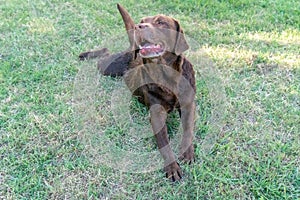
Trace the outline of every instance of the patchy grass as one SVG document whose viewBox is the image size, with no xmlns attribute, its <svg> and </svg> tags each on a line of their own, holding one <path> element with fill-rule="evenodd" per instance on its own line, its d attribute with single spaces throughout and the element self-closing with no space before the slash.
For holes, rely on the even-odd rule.
<svg viewBox="0 0 300 200">
<path fill-rule="evenodd" d="M 133 124 L 116 124 L 110 109 L 112 92 L 120 88 L 121 80 L 97 76 L 95 72 L 95 61 L 80 63 L 76 56 L 82 51 L 109 43 L 111 38 L 118 38 L 125 33 L 121 19 L 116 9 L 116 2 L 88 1 L 39 1 L 0 0 L 0 186 L 0 199 L 7 199 L 192 199 L 300 199 L 300 177 L 299 173 L 300 159 L 300 59 L 299 55 L 300 43 L 300 2 L 295 0 L 255 1 L 246 0 L 230 1 L 145 1 L 138 3 L 131 1 L 120 1 L 138 21 L 142 16 L 163 13 L 179 19 L 186 33 L 207 56 L 201 56 L 202 65 L 196 65 L 197 77 L 197 125 L 195 131 L 196 161 L 192 166 L 182 165 L 186 177 L 180 183 L 172 184 L 166 180 L 161 170 L 150 170 L 144 173 L 135 173 L 127 168 L 127 162 L 123 161 L 121 170 L 110 163 L 109 152 L 111 145 L 119 144 L 118 149 L 127 149 L 132 145 L 142 153 L 155 152 L 155 144 L 146 132 L 141 139 L 129 131 Z M 131 101 L 131 117 L 140 124 L 147 124 L 147 112 L 138 103 Z M 175 133 L 179 130 L 176 118 L 170 121 Z M 95 130 L 104 134 L 106 138 L 94 136 Z M 206 69 L 211 63 L 214 63 L 215 71 Z M 91 110 L 79 110 L 90 105 Z M 122 48 L 127 45 L 125 35 L 124 40 Z M 193 52 L 188 52 L 188 56 L 193 57 Z M 205 144 L 210 144 L 206 151 Z M 83 106 L 76 103 L 85 102 Z M 152 168 L 160 169 L 159 165 Z"/>
</svg>

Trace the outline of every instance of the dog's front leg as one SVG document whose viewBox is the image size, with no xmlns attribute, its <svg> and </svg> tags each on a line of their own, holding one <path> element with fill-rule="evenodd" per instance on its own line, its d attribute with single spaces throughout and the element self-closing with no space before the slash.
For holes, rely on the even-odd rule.
<svg viewBox="0 0 300 200">
<path fill-rule="evenodd" d="M 151 123 L 154 134 L 157 142 L 158 148 L 164 160 L 164 169 L 166 173 L 166 177 L 170 179 L 171 181 L 175 181 L 180 180 L 182 176 L 182 172 L 177 162 L 176 161 L 174 154 L 169 144 L 169 140 L 168 136 L 166 123 L 167 113 L 164 108 L 160 105 L 156 104 L 150 107 Z"/>
<path fill-rule="evenodd" d="M 194 148 L 192 143 L 194 135 L 193 136 L 194 126 L 195 110 L 195 106 L 194 102 L 191 103 L 182 107 L 181 108 L 180 113 L 181 111 L 181 119 L 183 130 L 183 134 L 181 144 L 180 155 L 179 159 L 180 159 L 190 164 L 194 161 Z"/>
</svg>

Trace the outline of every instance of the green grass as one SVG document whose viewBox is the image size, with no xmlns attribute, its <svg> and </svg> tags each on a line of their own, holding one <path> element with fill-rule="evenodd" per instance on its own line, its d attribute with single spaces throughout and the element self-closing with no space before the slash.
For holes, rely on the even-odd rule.
<svg viewBox="0 0 300 200">
<path fill-rule="evenodd" d="M 127 131 L 133 126 L 125 120 L 122 124 L 116 124 L 110 110 L 111 92 L 120 88 L 121 80 L 95 76 L 95 61 L 79 62 L 77 57 L 80 52 L 110 43 L 111 38 L 123 39 L 120 35 L 124 35 L 125 42 L 116 47 L 121 49 L 127 46 L 124 28 L 116 7 L 117 2 L 89 1 L 37 1 L 0 0 L 0 199 L 182 199 L 300 199 L 300 59 L 299 55 L 300 43 L 300 4 L 298 0 L 285 1 L 281 0 L 257 1 L 244 0 L 232 1 L 203 0 L 177 1 L 144 1 L 140 3 L 133 1 L 120 1 L 122 5 L 128 9 L 137 22 L 143 16 L 161 13 L 173 16 L 179 20 L 186 34 L 196 42 L 195 48 L 199 47 L 206 54 L 203 65 L 195 66 L 197 73 L 197 118 L 195 131 L 196 161 L 192 166 L 182 165 L 185 176 L 184 180 L 175 184 L 169 183 L 160 169 L 144 173 L 134 173 L 134 171 L 116 169 L 106 152 L 118 153 L 122 156 L 120 149 L 130 150 L 132 146 L 141 153 L 156 152 L 154 140 L 145 133 L 142 138 Z M 148 113 L 136 101 L 130 101 L 131 117 L 138 121 L 139 126 L 148 124 Z M 210 71 L 206 74 L 201 73 L 208 69 L 205 64 L 214 62 L 217 73 Z M 176 133 L 179 129 L 176 115 L 170 122 Z M 205 144 L 211 140 L 213 144 L 205 150 Z M 106 137 L 97 137 L 94 131 L 98 131 Z M 88 106 L 92 110 L 83 110 Z"/>
</svg>

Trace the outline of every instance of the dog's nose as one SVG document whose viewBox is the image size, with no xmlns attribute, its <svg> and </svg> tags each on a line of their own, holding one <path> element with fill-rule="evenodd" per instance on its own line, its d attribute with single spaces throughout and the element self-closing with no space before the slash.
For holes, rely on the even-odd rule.
<svg viewBox="0 0 300 200">
<path fill-rule="evenodd" d="M 137 25 L 137 28 L 140 29 L 144 29 L 150 26 L 148 26 L 148 25 L 144 23 L 141 23 Z"/>
</svg>

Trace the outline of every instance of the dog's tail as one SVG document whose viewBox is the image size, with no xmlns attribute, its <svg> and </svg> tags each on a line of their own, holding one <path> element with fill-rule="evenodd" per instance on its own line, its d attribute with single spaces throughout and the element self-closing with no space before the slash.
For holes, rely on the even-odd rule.
<svg viewBox="0 0 300 200">
<path fill-rule="evenodd" d="M 135 23 L 134 22 L 127 10 L 119 4 L 117 4 L 117 7 L 122 17 L 127 32 L 131 50 L 133 50 L 135 49 L 134 36 Z"/>
</svg>

